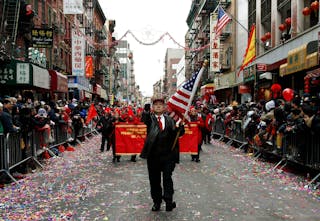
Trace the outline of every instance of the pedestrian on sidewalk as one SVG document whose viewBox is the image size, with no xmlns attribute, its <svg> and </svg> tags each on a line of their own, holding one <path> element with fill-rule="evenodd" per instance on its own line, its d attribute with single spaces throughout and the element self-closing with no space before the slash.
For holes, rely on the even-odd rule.
<svg viewBox="0 0 320 221">
<path fill-rule="evenodd" d="M 161 207 L 162 199 L 166 202 L 166 211 L 171 211 L 176 207 L 176 203 L 173 200 L 173 196 L 174 192 L 172 176 L 176 163 L 179 163 L 179 149 L 177 140 L 178 136 L 182 136 L 184 133 L 184 127 L 182 124 L 178 127 L 173 119 L 164 113 L 166 109 L 164 98 L 153 98 L 153 112 L 150 111 L 148 105 L 146 105 L 142 116 L 142 120 L 147 126 L 147 134 L 146 141 L 140 156 L 142 158 L 147 159 L 147 165 L 149 177 L 151 195 L 153 202 L 152 211 L 159 211 Z M 161 185 L 161 180 L 163 180 L 163 188 Z"/>
</svg>

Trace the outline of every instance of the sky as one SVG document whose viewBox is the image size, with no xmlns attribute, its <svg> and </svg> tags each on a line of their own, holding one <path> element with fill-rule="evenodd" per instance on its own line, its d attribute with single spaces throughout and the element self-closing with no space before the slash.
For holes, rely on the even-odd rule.
<svg viewBox="0 0 320 221">
<path fill-rule="evenodd" d="M 116 24 L 113 36 L 118 40 L 123 37 L 129 29 L 138 39 L 141 43 L 152 43 L 159 39 L 164 33 L 168 32 L 177 43 L 184 46 L 184 40 L 188 27 L 186 22 L 191 6 L 192 0 L 99 0 L 101 6 L 106 16 L 107 20 L 115 20 Z M 136 39 L 129 34 L 121 40 L 127 40 L 133 53 L 134 67 L 134 72 L 136 79 L 136 83 L 140 86 L 140 90 L 144 96 L 152 96 L 152 86 L 164 76 L 164 59 L 167 48 L 181 48 L 178 44 L 174 43 L 167 35 L 158 44 L 147 46 L 142 44 L 135 40 Z"/>
</svg>

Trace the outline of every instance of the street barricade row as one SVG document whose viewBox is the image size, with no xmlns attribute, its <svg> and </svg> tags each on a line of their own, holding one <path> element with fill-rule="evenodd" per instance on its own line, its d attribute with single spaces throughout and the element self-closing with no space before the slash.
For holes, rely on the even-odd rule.
<svg viewBox="0 0 320 221">
<path fill-rule="evenodd" d="M 254 142 L 249 142 L 245 135 L 245 132 L 242 126 L 243 122 L 240 120 L 233 120 L 227 125 L 224 124 L 223 118 L 216 120 L 213 125 L 211 134 L 212 138 L 223 142 L 230 146 L 233 144 L 237 144 L 240 150 L 244 147 L 250 148 L 254 150 L 254 158 L 257 159 L 265 154 L 273 155 L 279 159 L 273 169 L 277 169 L 281 165 L 280 169 L 286 166 L 288 162 L 290 162 L 304 166 L 319 172 L 310 182 L 310 185 L 320 178 L 320 136 L 316 134 L 312 133 L 302 139 L 294 133 L 291 133 L 283 135 L 278 135 L 273 138 L 271 142 L 265 142 L 261 143 L 253 141 Z M 317 188 L 320 184 L 318 183 L 313 188 Z"/>
<path fill-rule="evenodd" d="M 51 157 L 56 157 L 56 152 L 52 149 L 62 145 L 73 141 L 68 134 L 68 129 L 66 125 L 56 125 L 47 130 L 37 130 L 35 129 L 29 132 L 21 132 L 4 134 L 0 134 L 0 173 L 4 173 L 8 175 L 9 178 L 18 184 L 18 181 L 12 176 L 11 171 L 18 166 L 30 161 L 33 161 L 42 168 L 43 168 L 42 164 L 38 161 L 38 157 L 44 152 L 47 151 Z M 98 134 L 98 132 L 92 128 L 92 126 L 82 128 L 80 133 L 78 137 L 87 137 L 93 134 Z"/>
</svg>

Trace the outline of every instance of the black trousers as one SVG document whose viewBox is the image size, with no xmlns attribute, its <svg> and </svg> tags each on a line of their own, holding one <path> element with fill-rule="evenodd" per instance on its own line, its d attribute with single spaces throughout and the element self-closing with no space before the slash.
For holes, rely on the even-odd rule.
<svg viewBox="0 0 320 221">
<path fill-rule="evenodd" d="M 163 198 L 165 202 L 172 202 L 173 198 L 174 190 L 173 186 L 172 173 L 174 170 L 175 166 L 175 162 L 171 160 L 162 160 L 153 158 L 147 160 L 148 171 L 149 175 L 150 186 L 151 196 L 153 200 L 154 203 L 161 203 Z M 162 179 L 163 184 L 161 187 L 161 180 Z"/>
<path fill-rule="evenodd" d="M 111 138 L 110 140 L 109 136 L 103 136 L 102 134 L 101 146 L 100 150 L 103 151 L 104 151 L 105 143 L 107 140 L 107 151 L 110 150 L 111 142 Z"/>
</svg>

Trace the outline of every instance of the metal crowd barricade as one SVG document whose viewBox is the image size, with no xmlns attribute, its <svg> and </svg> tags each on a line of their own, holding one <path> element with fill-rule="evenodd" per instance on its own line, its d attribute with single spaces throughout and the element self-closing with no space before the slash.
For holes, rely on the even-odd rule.
<svg viewBox="0 0 320 221">
<path fill-rule="evenodd" d="M 20 133 L 9 133 L 5 136 L 7 137 L 2 136 L 0 137 L 1 147 L 1 169 L 0 171 L 5 172 L 14 182 L 18 184 L 18 181 L 10 174 L 10 170 L 11 170 L 21 164 L 31 159 L 35 161 L 39 166 L 43 168 L 43 167 L 38 161 L 35 157 L 34 152 L 35 154 L 35 151 L 32 146 L 32 137 L 30 133 L 27 134 L 23 142 L 27 141 L 27 143 L 24 143 L 24 148 L 29 148 L 25 150 L 25 155 L 23 158 L 21 146 L 22 138 L 22 134 Z"/>
<path fill-rule="evenodd" d="M 246 140 L 244 131 L 242 125 L 242 120 L 234 120 L 232 124 L 233 138 L 234 141 L 242 145 L 240 145 L 239 149 L 242 149 L 246 144 L 247 146 L 247 140 Z"/>
<path fill-rule="evenodd" d="M 310 140 L 307 151 L 306 159 L 306 163 L 310 166 L 315 169 L 320 170 L 320 136 L 317 134 L 313 133 L 310 138 Z M 319 177 L 320 179 L 320 173 L 319 173 L 309 182 L 308 186 L 311 186 Z M 320 182 L 314 186 L 315 190 L 320 184 Z"/>
<path fill-rule="evenodd" d="M 45 135 L 46 132 L 42 130 L 43 131 L 37 130 L 33 130 L 33 145 L 35 149 L 35 152 L 34 156 L 36 157 L 40 155 L 44 152 L 47 151 L 49 152 L 51 156 L 56 157 L 55 153 L 52 153 L 54 152 L 50 150 L 48 141 L 46 140 Z"/>
<path fill-rule="evenodd" d="M 225 133 L 225 125 L 223 119 L 221 117 L 217 117 L 213 125 L 213 127 L 211 133 L 212 137 L 217 136 L 218 136 L 218 140 L 221 141 L 223 140 Z"/>
</svg>

